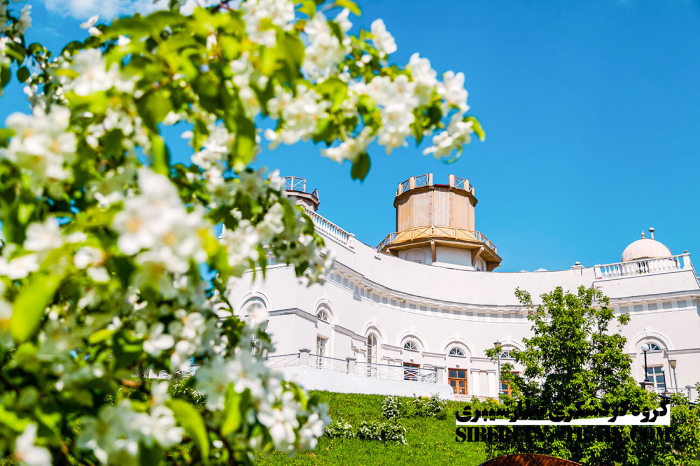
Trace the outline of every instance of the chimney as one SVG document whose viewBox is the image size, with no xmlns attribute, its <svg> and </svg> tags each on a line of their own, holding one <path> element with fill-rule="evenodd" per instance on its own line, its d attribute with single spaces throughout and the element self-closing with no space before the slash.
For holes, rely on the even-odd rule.
<svg viewBox="0 0 700 466">
<path fill-rule="evenodd" d="M 649 227 L 650 236 L 651 234 L 651 239 L 654 240 L 654 232 L 655 230 L 652 226 L 650 229 Z"/>
</svg>

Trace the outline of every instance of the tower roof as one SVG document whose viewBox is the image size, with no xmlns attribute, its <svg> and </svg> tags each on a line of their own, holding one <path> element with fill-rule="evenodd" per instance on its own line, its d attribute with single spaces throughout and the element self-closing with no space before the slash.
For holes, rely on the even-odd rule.
<svg viewBox="0 0 700 466">
<path fill-rule="evenodd" d="M 633 242 L 625 248 L 622 254 L 621 261 L 626 262 L 642 259 L 668 257 L 672 256 L 671 250 L 662 243 L 653 239 L 653 234 L 654 228 L 650 229 L 651 233 L 652 239 L 645 238 L 644 233 L 642 233 L 642 238 Z"/>
</svg>

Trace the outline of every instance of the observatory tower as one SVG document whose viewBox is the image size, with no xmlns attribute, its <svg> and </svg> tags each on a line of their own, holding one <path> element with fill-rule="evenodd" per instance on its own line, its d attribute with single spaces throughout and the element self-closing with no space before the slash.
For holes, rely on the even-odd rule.
<svg viewBox="0 0 700 466">
<path fill-rule="evenodd" d="M 483 271 L 491 271 L 498 267 L 502 259 L 498 256 L 496 246 L 475 229 L 475 207 L 477 203 L 473 188 L 467 180 L 449 174 L 449 184 L 433 184 L 433 173 L 425 175 L 413 177 L 399 184 L 394 203 L 396 210 L 396 233 L 390 233 L 378 247 L 378 250 L 414 262 L 432 265 Z"/>
</svg>

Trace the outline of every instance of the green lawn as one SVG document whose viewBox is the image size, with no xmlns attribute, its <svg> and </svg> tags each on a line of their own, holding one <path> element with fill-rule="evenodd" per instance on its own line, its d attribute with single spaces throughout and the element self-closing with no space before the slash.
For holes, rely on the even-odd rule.
<svg viewBox="0 0 700 466">
<path fill-rule="evenodd" d="M 394 444 L 384 444 L 380 442 L 355 439 L 337 439 L 321 438 L 315 450 L 298 455 L 292 458 L 276 453 L 267 459 L 260 459 L 257 464 L 262 465 L 423 465 L 441 464 L 478 465 L 487 460 L 482 443 L 456 443 L 455 438 L 455 420 L 454 413 L 460 403 L 449 402 L 445 419 L 419 418 L 401 419 L 400 424 L 407 429 L 406 440 L 408 445 Z M 339 416 L 354 426 L 359 426 L 361 421 L 382 420 L 381 405 L 383 396 L 346 394 L 326 392 L 313 392 L 329 405 L 329 414 L 334 420 Z"/>
</svg>

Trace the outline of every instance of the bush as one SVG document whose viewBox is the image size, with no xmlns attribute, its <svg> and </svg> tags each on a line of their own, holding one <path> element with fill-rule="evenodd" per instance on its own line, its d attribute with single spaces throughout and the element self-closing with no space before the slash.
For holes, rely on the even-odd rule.
<svg viewBox="0 0 700 466">
<path fill-rule="evenodd" d="M 342 417 L 340 417 L 331 423 L 325 430 L 324 435 L 330 438 L 355 438 L 355 433 L 354 433 L 352 425 L 344 422 Z"/>
<path fill-rule="evenodd" d="M 440 398 L 438 394 L 434 394 L 429 398 L 425 398 L 415 397 L 403 403 L 398 397 L 388 396 L 382 401 L 382 413 L 385 419 L 390 420 L 397 420 L 403 417 L 431 417 L 441 419 L 445 419 L 445 408 L 448 402 Z"/>
<path fill-rule="evenodd" d="M 377 440 L 379 441 L 406 444 L 405 436 L 406 434 L 406 429 L 398 424 L 373 421 L 371 422 L 362 421 L 357 432 L 357 437 L 363 440 Z"/>
<path fill-rule="evenodd" d="M 385 418 L 389 420 L 395 419 L 397 420 L 401 418 L 401 404 L 398 398 L 390 395 L 385 398 L 382 402 L 382 413 Z"/>
</svg>

